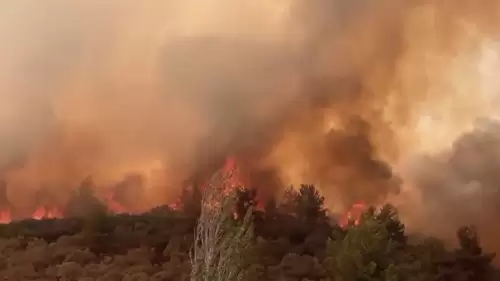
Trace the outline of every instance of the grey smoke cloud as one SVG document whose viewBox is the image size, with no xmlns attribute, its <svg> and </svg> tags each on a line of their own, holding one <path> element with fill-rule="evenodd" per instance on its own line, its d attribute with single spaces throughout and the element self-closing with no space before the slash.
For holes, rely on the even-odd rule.
<svg viewBox="0 0 500 281">
<path fill-rule="evenodd" d="M 497 170 L 500 163 L 500 124 L 495 120 L 479 120 L 474 129 L 466 133 L 454 142 L 451 149 L 439 155 L 422 157 L 420 160 L 413 162 L 413 166 L 410 170 L 410 177 L 406 178 L 421 192 L 421 204 L 417 213 L 424 219 L 418 228 L 443 237 L 453 238 L 454 230 L 463 225 L 475 225 L 482 235 L 483 241 L 487 247 L 496 249 L 500 246 L 497 241 L 499 230 L 495 223 L 499 217 L 500 188 L 498 184 L 500 178 Z"/>
</svg>

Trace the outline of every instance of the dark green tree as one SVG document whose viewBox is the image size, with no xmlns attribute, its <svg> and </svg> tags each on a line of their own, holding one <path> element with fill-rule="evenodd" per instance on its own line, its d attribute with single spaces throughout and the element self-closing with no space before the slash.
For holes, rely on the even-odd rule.
<svg viewBox="0 0 500 281">
<path fill-rule="evenodd" d="M 286 190 L 283 198 L 279 206 L 279 210 L 282 212 L 295 215 L 300 220 L 309 224 L 314 224 L 320 221 L 327 219 L 327 213 L 324 207 L 324 197 L 320 195 L 319 191 L 312 185 L 301 185 L 298 191 L 291 187 Z"/>
<path fill-rule="evenodd" d="M 291 214 L 296 214 L 297 210 L 297 205 L 299 193 L 297 192 L 293 186 L 291 186 L 286 189 L 285 190 L 283 196 L 280 201 L 278 205 L 278 209 L 280 213 Z"/>
<path fill-rule="evenodd" d="M 396 241 L 400 243 L 406 243 L 407 239 L 405 232 L 405 228 L 404 224 L 400 221 L 398 217 L 396 208 L 389 204 L 382 206 L 379 212 L 375 213 L 375 219 L 378 221 L 386 228 L 391 240 Z M 373 209 L 371 211 L 373 214 Z"/>
<path fill-rule="evenodd" d="M 325 224 L 328 219 L 327 213 L 324 207 L 324 197 L 320 195 L 319 191 L 312 185 L 302 185 L 298 191 L 288 191 L 286 204 L 287 211 L 288 211 L 296 216 L 298 220 L 308 228 L 313 228 L 316 226 Z"/>
<path fill-rule="evenodd" d="M 432 268 L 418 259 L 417 251 L 407 244 L 404 234 L 404 226 L 399 220 L 393 207 L 387 206 L 376 212 L 373 207 L 364 213 L 358 225 L 349 225 L 345 231 L 345 236 L 330 241 L 328 248 L 328 256 L 325 261 L 326 267 L 330 275 L 334 280 L 349 281 L 356 281 L 363 280 L 370 281 L 405 280 L 417 281 L 432 280 L 433 276 Z"/>
<path fill-rule="evenodd" d="M 267 218 L 273 219 L 275 218 L 278 212 L 278 208 L 277 203 L 275 198 L 270 198 L 270 199 L 266 201 L 264 208 L 265 213 Z"/>
<path fill-rule="evenodd" d="M 479 238 L 475 228 L 472 226 L 466 226 L 460 228 L 457 232 L 457 237 L 459 241 L 460 248 L 455 251 L 453 255 L 449 255 L 447 259 L 445 259 L 440 262 L 441 280 L 450 281 L 458 280 L 471 281 L 486 281 L 495 280 L 495 271 L 492 265 L 492 261 L 496 254 L 487 253 L 483 253 L 483 249 L 481 248 Z"/>
<path fill-rule="evenodd" d="M 91 177 L 87 177 L 87 178 L 83 180 L 79 187 L 75 189 L 67 205 L 65 210 L 67 215 L 77 217 L 86 217 L 101 216 L 107 213 L 108 209 L 105 203 L 104 203 L 96 197 L 94 192 L 95 188 L 94 182 Z"/>
</svg>

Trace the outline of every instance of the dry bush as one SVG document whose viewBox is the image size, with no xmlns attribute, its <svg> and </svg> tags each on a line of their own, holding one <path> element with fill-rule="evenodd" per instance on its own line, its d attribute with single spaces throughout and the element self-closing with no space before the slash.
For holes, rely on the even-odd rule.
<svg viewBox="0 0 500 281">
<path fill-rule="evenodd" d="M 234 218 L 235 194 L 228 194 L 228 190 L 233 189 L 230 185 L 231 173 L 223 175 L 218 172 L 203 191 L 201 212 L 195 232 L 195 239 L 191 256 L 192 271 L 191 272 L 191 281 L 230 281 L 247 280 L 249 272 L 244 260 L 247 252 L 252 246 L 253 234 L 253 227 L 251 219 L 252 210 L 250 208 L 242 221 L 237 223 Z"/>
</svg>

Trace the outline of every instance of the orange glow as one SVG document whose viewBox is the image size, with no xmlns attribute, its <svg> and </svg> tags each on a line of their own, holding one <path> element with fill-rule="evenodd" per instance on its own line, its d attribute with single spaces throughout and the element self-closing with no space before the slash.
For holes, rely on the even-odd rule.
<svg viewBox="0 0 500 281">
<path fill-rule="evenodd" d="M 127 213 L 127 211 L 125 207 L 124 207 L 118 202 L 113 198 L 113 194 L 110 193 L 106 198 L 105 201 L 109 210 L 114 213 Z"/>
<path fill-rule="evenodd" d="M 229 194 L 236 188 L 244 186 L 243 182 L 240 176 L 236 158 L 232 157 L 228 157 L 221 170 L 222 175 L 225 180 L 223 184 L 225 192 Z M 64 212 L 55 207 L 38 206 L 31 216 L 32 219 L 38 220 L 58 218 L 64 217 Z M 101 201 L 105 204 L 110 212 L 115 214 L 132 213 L 136 213 L 138 212 L 130 210 L 114 198 L 113 192 L 108 192 Z M 6 209 L 0 212 L 0 224 L 9 224 L 12 220 L 11 210 Z M 180 196 L 174 203 L 168 204 L 168 207 L 174 210 L 179 210 L 183 207 Z M 263 207 L 263 203 L 259 202 L 258 206 Z M 202 184 L 201 189 L 206 185 Z"/>
<path fill-rule="evenodd" d="M 361 222 L 360 221 L 362 214 L 366 211 L 368 207 L 365 203 L 364 201 L 359 201 L 351 206 L 347 212 L 343 215 L 339 222 L 339 225 L 343 228 L 347 227 L 350 223 L 357 225 Z"/>
<path fill-rule="evenodd" d="M 60 211 L 56 208 L 47 208 L 43 206 L 42 206 L 38 208 L 37 208 L 35 212 L 33 213 L 32 218 L 37 220 L 46 219 L 50 219 L 59 218 L 63 217 L 62 212 Z"/>
<path fill-rule="evenodd" d="M 11 220 L 11 215 L 10 210 L 6 209 L 8 210 L 4 210 L 0 211 L 0 224 L 6 224 L 10 222 Z"/>
</svg>

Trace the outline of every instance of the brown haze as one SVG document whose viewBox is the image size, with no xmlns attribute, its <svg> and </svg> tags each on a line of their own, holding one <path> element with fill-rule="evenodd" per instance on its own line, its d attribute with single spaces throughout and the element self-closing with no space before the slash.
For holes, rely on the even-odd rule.
<svg viewBox="0 0 500 281">
<path fill-rule="evenodd" d="M 19 0 L 0 2 L 0 164 L 7 191 L 7 202 L 22 212 L 29 212 L 37 203 L 37 190 L 45 190 L 53 204 L 63 204 L 84 179 L 90 176 L 100 192 L 127 182 L 132 182 L 136 208 L 146 208 L 175 201 L 182 187 L 191 181 L 202 180 L 221 167 L 227 157 L 234 157 L 250 185 L 271 196 L 288 184 L 313 183 L 320 187 L 332 209 L 344 209 L 359 199 L 375 205 L 390 200 L 399 206 L 410 224 L 441 234 L 463 223 L 478 223 L 486 234 L 498 231 L 490 226 L 497 218 L 494 207 L 498 196 L 485 196 L 483 192 L 496 192 L 494 169 L 499 165 L 500 131 L 489 127 L 462 137 L 479 117 L 493 118 L 500 106 L 498 96 L 500 83 L 495 75 L 500 69 L 500 2 L 493 0 L 380 0 L 251 0 L 184 0 L 180 1 L 84 0 Z M 475 207 L 483 201 L 490 207 Z M 458 138 L 455 147 L 450 151 L 452 142 Z M 426 154 L 426 160 L 413 158 Z"/>
</svg>

